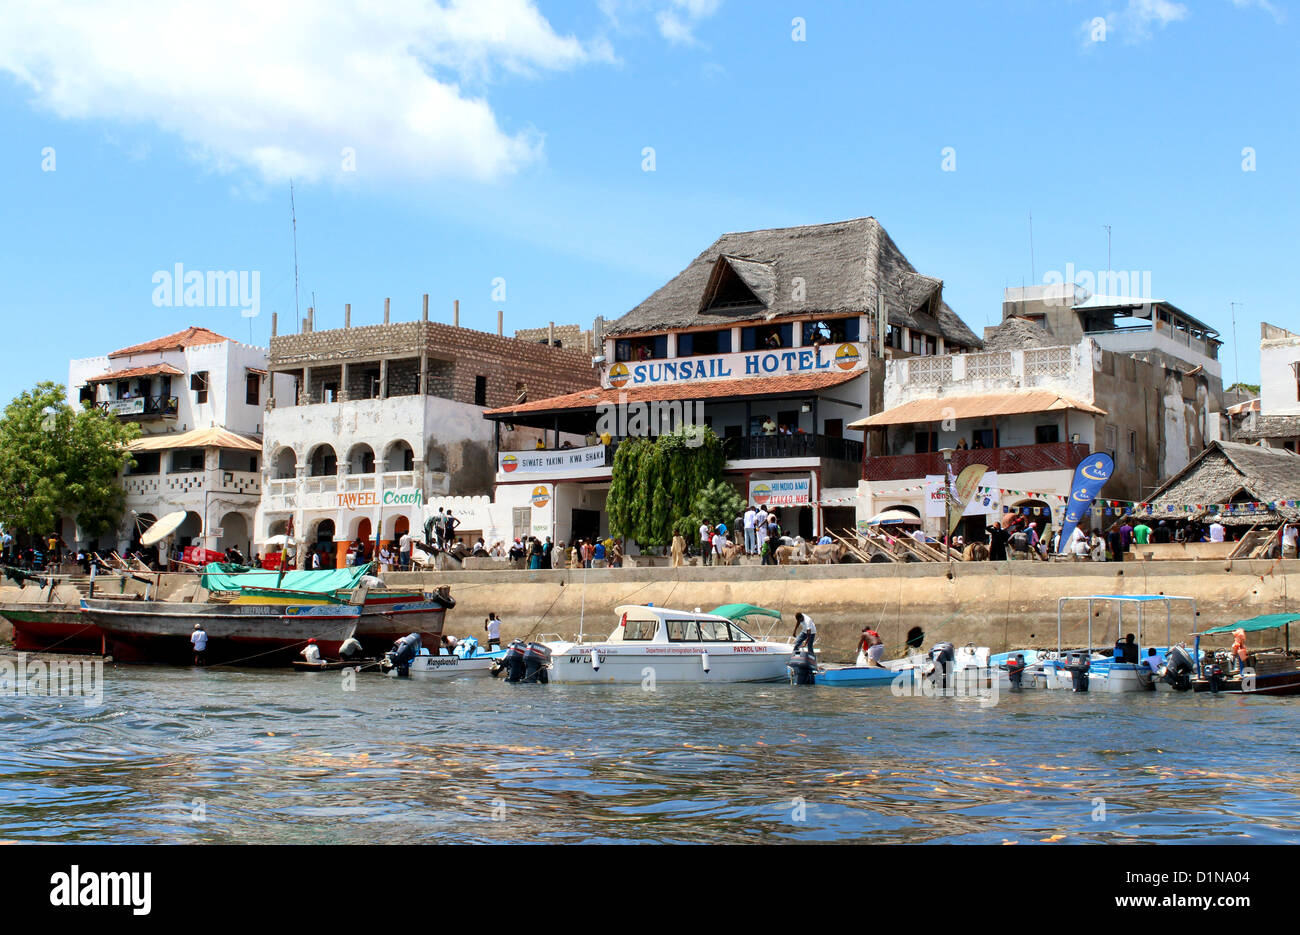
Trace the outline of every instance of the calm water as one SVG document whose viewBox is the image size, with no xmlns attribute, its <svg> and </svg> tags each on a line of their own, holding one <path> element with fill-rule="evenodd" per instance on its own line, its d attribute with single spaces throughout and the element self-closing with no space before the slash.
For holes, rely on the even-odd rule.
<svg viewBox="0 0 1300 935">
<path fill-rule="evenodd" d="M 78 698 L 0 697 L 0 840 L 107 842 L 659 841 L 716 842 L 799 840 L 890 842 L 1117 841 L 1300 842 L 1299 702 L 1285 699 L 1026 692 L 987 708 L 968 698 L 894 698 L 888 690 L 765 686 L 667 687 L 645 694 L 638 687 L 514 686 L 484 678 L 432 683 L 360 674 L 353 692 L 344 692 L 339 674 L 108 666 L 103 706 L 86 709 Z"/>
</svg>

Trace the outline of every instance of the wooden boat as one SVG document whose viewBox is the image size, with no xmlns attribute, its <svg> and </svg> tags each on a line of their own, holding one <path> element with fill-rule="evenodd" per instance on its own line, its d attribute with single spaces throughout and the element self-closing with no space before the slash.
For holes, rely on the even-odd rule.
<svg viewBox="0 0 1300 935">
<path fill-rule="evenodd" d="M 82 603 L 86 615 L 104 631 L 107 654 L 121 662 L 192 663 L 194 655 L 191 638 L 196 623 L 201 623 L 209 635 L 204 664 L 282 665 L 291 663 L 308 640 L 314 638 L 326 656 L 337 656 L 344 640 L 355 634 L 361 607 L 347 604 L 225 604 L 103 600 L 86 598 Z"/>
<path fill-rule="evenodd" d="M 79 605 L 28 602 L 0 604 L 0 615 L 12 625 L 14 630 L 14 649 L 21 652 L 46 652 L 88 654 L 98 654 L 103 652 L 105 636 L 98 626 L 84 615 Z"/>
<path fill-rule="evenodd" d="M 1289 696 L 1300 695 L 1300 659 L 1291 653 L 1289 641 L 1289 625 L 1300 620 L 1300 613 L 1279 613 L 1240 620 L 1235 623 L 1212 628 L 1195 634 L 1195 647 L 1190 655 L 1183 649 L 1183 658 L 1195 666 L 1196 676 L 1179 678 L 1175 672 L 1166 672 L 1157 684 L 1162 689 L 1168 687 L 1176 691 L 1205 692 L 1250 695 Z M 1250 654 L 1244 677 L 1227 658 L 1221 661 L 1208 654 L 1200 653 L 1201 636 L 1230 634 L 1239 629 L 1249 633 L 1281 629 L 1284 633 L 1284 645 L 1279 650 L 1261 651 Z"/>
</svg>

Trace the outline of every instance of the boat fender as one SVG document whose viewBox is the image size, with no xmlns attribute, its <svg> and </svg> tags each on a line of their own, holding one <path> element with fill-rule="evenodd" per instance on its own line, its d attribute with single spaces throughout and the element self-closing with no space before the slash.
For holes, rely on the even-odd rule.
<svg viewBox="0 0 1300 935">
<path fill-rule="evenodd" d="M 706 650 L 701 653 L 701 661 L 703 670 L 707 675 L 710 671 L 710 661 L 708 651 Z"/>
<path fill-rule="evenodd" d="M 589 658 L 590 664 L 593 671 L 599 671 L 600 665 L 598 653 L 594 648 L 590 653 Z"/>
</svg>

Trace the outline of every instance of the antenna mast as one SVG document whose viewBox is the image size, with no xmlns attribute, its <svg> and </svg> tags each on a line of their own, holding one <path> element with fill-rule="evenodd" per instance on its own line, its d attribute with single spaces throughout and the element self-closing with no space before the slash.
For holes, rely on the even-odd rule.
<svg viewBox="0 0 1300 935">
<path fill-rule="evenodd" d="M 1243 303 L 1232 301 L 1230 303 L 1232 330 L 1232 334 L 1234 353 L 1234 385 L 1240 383 L 1238 346 L 1236 330 L 1235 308 L 1239 305 L 1245 305 Z"/>
<path fill-rule="evenodd" d="M 1029 214 L 1029 234 L 1031 258 L 1031 281 L 1036 281 L 1036 274 L 1034 256 L 1033 231 L 1032 224 L 1032 211 Z"/>
</svg>

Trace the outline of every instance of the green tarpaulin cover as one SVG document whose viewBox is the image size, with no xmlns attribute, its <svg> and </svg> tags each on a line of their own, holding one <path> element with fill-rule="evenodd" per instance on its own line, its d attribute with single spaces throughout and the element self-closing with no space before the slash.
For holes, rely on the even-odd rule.
<svg viewBox="0 0 1300 935">
<path fill-rule="evenodd" d="M 756 615 L 772 617 L 780 619 L 781 615 L 779 611 L 769 609 L 750 604 L 738 603 L 721 605 L 708 613 L 713 615 L 720 616 L 733 620 L 752 615 Z"/>
<path fill-rule="evenodd" d="M 371 570 L 371 564 L 333 569 L 285 571 L 282 581 L 277 570 L 247 570 L 221 563 L 211 563 L 205 567 L 201 579 L 201 586 L 210 591 L 228 591 L 259 592 L 285 590 L 329 596 L 338 591 L 357 588 L 361 578 Z"/>
<path fill-rule="evenodd" d="M 1207 635 L 1223 633 L 1230 633 L 1237 629 L 1241 629 L 1247 632 L 1251 632 L 1285 627 L 1290 623 L 1300 621 L 1300 613 L 1281 613 L 1260 616 L 1213 628 L 1203 631 L 1202 635 Z"/>
</svg>

